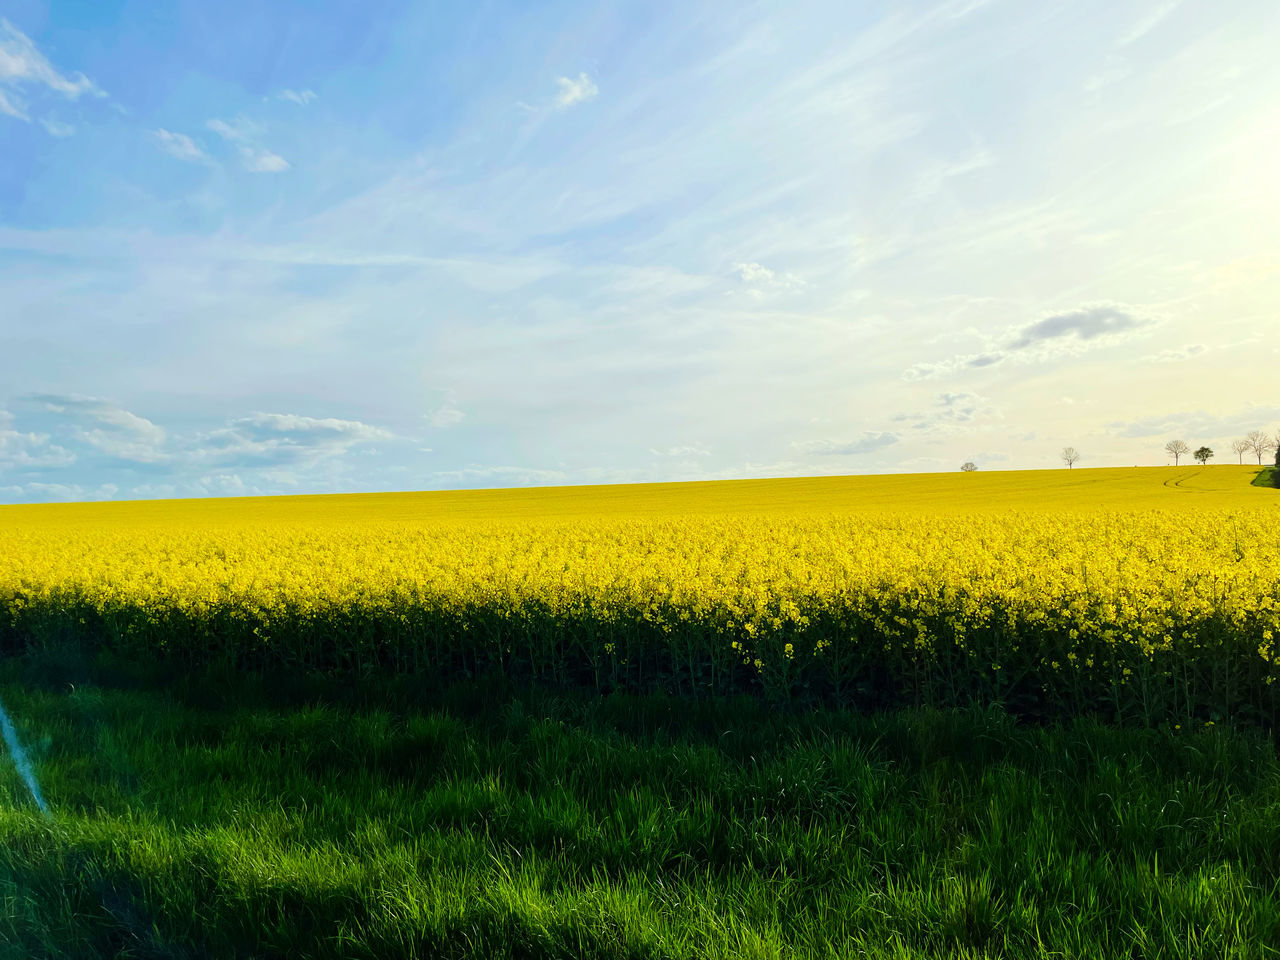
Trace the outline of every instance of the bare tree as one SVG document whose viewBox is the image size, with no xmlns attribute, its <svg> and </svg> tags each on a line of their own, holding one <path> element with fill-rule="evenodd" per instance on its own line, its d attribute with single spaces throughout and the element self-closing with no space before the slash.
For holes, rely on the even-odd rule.
<svg viewBox="0 0 1280 960">
<path fill-rule="evenodd" d="M 1061 451 L 1060 456 L 1069 468 L 1073 468 L 1074 463 L 1080 459 L 1080 454 L 1074 447 L 1068 446 Z"/>
<path fill-rule="evenodd" d="M 1252 450 L 1251 444 L 1248 440 L 1240 439 L 1232 441 L 1231 447 L 1232 451 L 1238 455 L 1238 461 L 1242 466 L 1243 460 L 1243 454 Z"/>
<path fill-rule="evenodd" d="M 1191 450 L 1190 446 L 1184 441 L 1180 439 L 1170 440 L 1163 449 L 1175 460 L 1175 466 L 1179 465 L 1180 457 L 1189 453 Z"/>
<path fill-rule="evenodd" d="M 1275 446 L 1274 441 L 1262 431 L 1258 430 L 1253 430 L 1248 433 L 1244 439 L 1249 443 L 1249 450 L 1255 454 L 1257 458 L 1258 465 L 1261 466 L 1263 456 Z"/>
<path fill-rule="evenodd" d="M 975 463 L 971 461 L 967 461 L 959 468 L 964 472 L 973 472 L 978 469 Z"/>
<path fill-rule="evenodd" d="M 1213 450 L 1207 446 L 1202 446 L 1193 453 L 1195 458 L 1202 466 L 1207 465 L 1208 460 L 1214 456 Z"/>
</svg>

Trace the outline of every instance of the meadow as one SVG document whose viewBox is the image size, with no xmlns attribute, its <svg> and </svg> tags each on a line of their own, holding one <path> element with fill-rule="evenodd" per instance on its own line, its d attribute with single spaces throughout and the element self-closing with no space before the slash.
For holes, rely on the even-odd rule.
<svg viewBox="0 0 1280 960">
<path fill-rule="evenodd" d="M 836 478 L 507 491 L 0 507 L 0 692 L 50 806 L 43 815 L 11 764 L 0 771 L 0 957 L 1259 957 L 1280 956 L 1280 756 L 1275 748 L 1280 490 L 1253 484 L 1257 469 L 1220 466 Z"/>
</svg>

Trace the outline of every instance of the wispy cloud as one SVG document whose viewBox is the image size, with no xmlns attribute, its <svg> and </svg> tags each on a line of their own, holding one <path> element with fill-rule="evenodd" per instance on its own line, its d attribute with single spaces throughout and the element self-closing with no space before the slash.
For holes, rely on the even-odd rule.
<svg viewBox="0 0 1280 960">
<path fill-rule="evenodd" d="M 898 414 L 891 418 L 894 423 L 904 424 L 908 429 L 929 433 L 952 435 L 966 433 L 1000 419 L 1002 415 L 998 408 L 987 397 L 965 392 L 952 392 L 939 395 L 933 409 L 920 412 Z"/>
<path fill-rule="evenodd" d="M 232 122 L 216 118 L 209 119 L 206 123 L 207 128 L 236 147 L 243 167 L 250 172 L 259 173 L 280 173 L 290 169 L 290 163 L 283 157 L 260 146 L 260 140 L 266 129 L 260 124 L 244 117 L 237 117 Z"/>
<path fill-rule="evenodd" d="M 139 463 L 155 463 L 168 459 L 166 431 L 151 421 L 101 399 L 79 395 L 35 394 L 24 399 L 46 411 L 62 415 L 69 425 L 74 440 L 112 458 Z"/>
<path fill-rule="evenodd" d="M 162 128 L 154 131 L 154 136 L 158 144 L 163 151 L 178 159 L 190 162 L 207 162 L 210 158 L 191 137 L 185 134 L 174 132 Z"/>
<path fill-rule="evenodd" d="M 52 136 L 59 138 L 66 138 L 75 134 L 75 127 L 70 124 L 49 118 L 41 118 L 40 125 Z"/>
<path fill-rule="evenodd" d="M 444 429 L 456 426 L 465 419 L 465 413 L 458 407 L 456 395 L 452 390 L 445 390 L 443 399 L 439 405 L 427 415 L 428 422 L 434 427 Z"/>
<path fill-rule="evenodd" d="M 1182 362 L 1205 353 L 1208 348 L 1203 344 L 1192 344 L 1179 348 L 1162 351 L 1156 354 L 1148 355 L 1143 358 L 1144 362 L 1154 364 L 1165 364 Z"/>
<path fill-rule="evenodd" d="M 828 456 L 855 456 L 874 452 L 898 443 L 901 439 L 899 434 L 891 432 L 864 432 L 860 437 L 850 440 L 832 440 L 828 439 L 796 441 L 791 444 L 792 449 L 804 454 Z"/>
<path fill-rule="evenodd" d="M 599 91 L 596 82 L 583 71 L 576 78 L 564 77 L 557 78 L 558 91 L 555 100 L 555 104 L 558 109 L 565 109 L 576 104 L 588 101 L 596 97 Z"/>
<path fill-rule="evenodd" d="M 286 171 L 291 168 L 289 162 L 279 155 L 267 150 L 245 146 L 240 148 L 241 159 L 246 170 L 257 173 L 277 173 Z"/>
<path fill-rule="evenodd" d="M 55 67 L 28 36 L 6 19 L 0 17 L 0 114 L 30 123 L 31 113 L 27 98 L 29 91 L 40 91 L 74 101 L 82 96 L 105 97 L 105 93 L 82 73 L 65 74 Z M 68 125 L 51 119 L 41 119 L 41 123 L 52 136 L 62 137 L 70 135 L 75 130 Z"/>
<path fill-rule="evenodd" d="M 52 430 L 66 447 L 50 446 L 48 434 L 21 434 L 0 422 L 0 464 L 21 462 L 14 451 L 24 451 L 27 459 L 42 455 L 52 466 L 54 461 L 74 462 L 76 449 L 127 464 L 160 468 L 180 476 L 217 467 L 239 469 L 312 464 L 345 456 L 356 447 L 396 439 L 391 431 L 355 420 L 260 412 L 231 420 L 217 429 L 174 434 L 148 419 L 103 399 L 70 394 L 33 394 L 22 399 L 35 410 L 56 415 Z"/>
<path fill-rule="evenodd" d="M 903 371 L 903 380 L 916 381 L 934 378 L 966 369 L 979 369 L 1000 365 L 1005 359 L 1005 355 L 999 351 L 960 355 L 939 362 L 923 362 L 915 364 Z"/>
<path fill-rule="evenodd" d="M 1272 433 L 1280 419 L 1280 405 L 1255 405 L 1246 409 L 1224 414 L 1200 410 L 1160 414 L 1133 420 L 1110 422 L 1106 428 L 1116 436 L 1131 439 L 1162 437 L 1167 434 L 1184 435 L 1189 439 L 1195 437 L 1210 441 L 1227 439 L 1257 429 Z"/>
<path fill-rule="evenodd" d="M 661 448 L 650 448 L 650 453 L 659 457 L 679 458 L 690 457 L 703 457 L 710 456 L 711 451 L 701 444 L 693 444 Z"/>
<path fill-rule="evenodd" d="M 257 413 L 231 421 L 225 428 L 195 436 L 181 456 L 195 463 L 244 466 L 296 464 L 343 456 L 355 446 L 394 439 L 394 435 L 387 430 L 357 421 L 332 418 L 315 418 L 292 414 Z"/>
<path fill-rule="evenodd" d="M 1131 24 L 1117 40 L 1117 46 L 1126 46 L 1134 43 L 1146 36 L 1175 10 L 1180 6 L 1181 0 L 1165 0 L 1157 3 Z"/>
<path fill-rule="evenodd" d="M 238 117 L 232 121 L 227 121 L 217 118 L 212 118 L 206 121 L 206 127 L 224 139 L 236 143 L 243 143 L 253 138 L 261 132 L 260 126 L 242 117 Z"/>
<path fill-rule="evenodd" d="M 70 466 L 76 459 L 72 451 L 51 443 L 49 434 L 19 431 L 15 429 L 12 415 L 7 411 L 0 409 L 0 473 L 16 471 L 35 470 Z"/>
<path fill-rule="evenodd" d="M 279 92 L 276 96 L 277 99 L 294 103 L 303 106 L 308 105 L 317 98 L 315 92 L 309 89 L 305 89 L 297 91 L 290 89 L 286 89 Z"/>
<path fill-rule="evenodd" d="M 6 115 L 20 120 L 27 121 L 30 119 L 25 111 L 15 100 L 11 95 L 7 93 L 4 89 L 0 88 L 0 114 Z"/>
<path fill-rule="evenodd" d="M 0 18 L 0 84 L 12 87 L 25 86 L 40 86 L 69 99 L 74 100 L 85 94 L 101 97 L 107 95 L 82 73 L 63 74 L 41 53 L 31 39 L 6 19 Z"/>
<path fill-rule="evenodd" d="M 435 472 L 430 476 L 436 485 L 455 486 L 477 485 L 481 486 L 510 485 L 552 485 L 565 482 L 569 475 L 559 470 L 523 467 L 519 466 L 471 466 L 461 469 Z"/>
<path fill-rule="evenodd" d="M 916 201 L 932 200 L 943 188 L 947 182 L 993 166 L 995 162 L 994 154 L 982 143 L 976 141 L 967 153 L 957 158 L 936 163 L 927 167 L 917 176 L 912 195 Z"/>
</svg>

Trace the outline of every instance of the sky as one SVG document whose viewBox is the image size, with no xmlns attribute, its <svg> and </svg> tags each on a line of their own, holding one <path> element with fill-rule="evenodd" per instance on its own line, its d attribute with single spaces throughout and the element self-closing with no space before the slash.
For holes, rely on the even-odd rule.
<svg viewBox="0 0 1280 960">
<path fill-rule="evenodd" d="M 509 2 L 146 2 L 0 0 L 0 502 L 397 490 L 871 473 L 1060 467 L 1064 445 L 1081 451 L 1078 467 L 1165 463 L 1166 440 L 1210 445 L 1228 463 L 1232 438 L 1280 423 L 1280 6 L 1272 0 L 1069 0 Z"/>
</svg>

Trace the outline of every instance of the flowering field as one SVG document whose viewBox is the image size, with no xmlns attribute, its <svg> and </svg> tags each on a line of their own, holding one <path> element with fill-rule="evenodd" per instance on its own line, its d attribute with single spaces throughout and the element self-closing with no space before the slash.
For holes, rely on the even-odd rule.
<svg viewBox="0 0 1280 960">
<path fill-rule="evenodd" d="M 366 674 L 387 669 L 462 678 L 491 672 L 568 687 L 664 691 L 685 696 L 746 692 L 774 700 L 874 707 L 911 703 L 942 706 L 997 701 L 1028 717 L 1094 713 L 1126 723 L 1200 723 L 1228 717 L 1274 723 L 1279 708 L 1280 492 L 1249 484 L 1257 469 L 1217 466 L 864 477 L 444 493 L 0 507 L 0 638 L 8 651 L 71 645 L 184 666 Z"/>
</svg>

